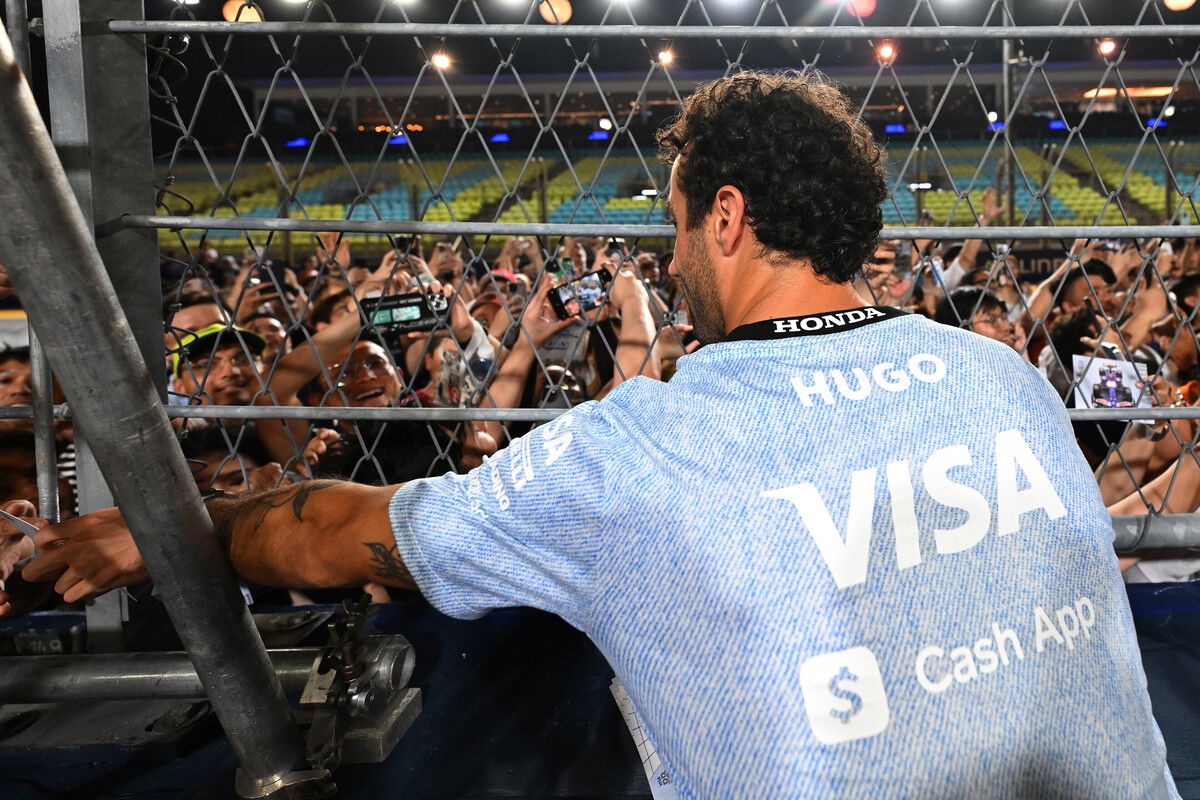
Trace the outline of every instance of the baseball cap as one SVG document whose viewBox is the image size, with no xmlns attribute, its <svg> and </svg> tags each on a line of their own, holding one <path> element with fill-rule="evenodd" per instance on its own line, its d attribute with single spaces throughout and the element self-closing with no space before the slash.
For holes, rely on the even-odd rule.
<svg viewBox="0 0 1200 800">
<path fill-rule="evenodd" d="M 227 346 L 240 344 L 255 355 L 261 355 L 266 345 L 265 339 L 252 331 L 218 322 L 190 333 L 180 338 L 178 347 L 170 353 L 172 374 L 178 377 L 181 373 L 185 360 L 209 354 L 219 346 Z"/>
<path fill-rule="evenodd" d="M 499 307 L 504 306 L 500 296 L 497 292 L 491 291 L 480 295 L 471 302 L 469 309 L 472 312 L 481 307 L 487 305 L 495 305 Z"/>
</svg>

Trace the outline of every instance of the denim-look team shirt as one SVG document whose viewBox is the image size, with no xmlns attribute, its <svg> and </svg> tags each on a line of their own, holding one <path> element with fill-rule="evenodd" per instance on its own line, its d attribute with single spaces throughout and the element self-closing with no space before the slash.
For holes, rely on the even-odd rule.
<svg viewBox="0 0 1200 800">
<path fill-rule="evenodd" d="M 471 473 L 414 481 L 398 489 L 389 507 L 398 550 L 421 590 L 439 610 L 456 618 L 475 618 L 501 606 L 531 606 L 555 613 L 590 636 L 623 681 L 681 796 L 691 798 L 1175 798 L 1161 735 L 1153 719 L 1129 611 L 1112 545 L 1114 534 L 1096 483 L 1075 442 L 1063 403 L 1033 367 L 1009 348 L 970 333 L 883 308 L 764 322 L 682 358 L 669 384 L 637 377 L 522 437 Z"/>
</svg>

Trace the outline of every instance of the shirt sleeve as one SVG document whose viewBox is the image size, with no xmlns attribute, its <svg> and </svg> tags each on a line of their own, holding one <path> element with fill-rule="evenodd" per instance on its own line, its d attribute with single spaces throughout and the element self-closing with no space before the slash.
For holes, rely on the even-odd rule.
<svg viewBox="0 0 1200 800">
<path fill-rule="evenodd" d="M 409 482 L 398 489 L 390 502 L 389 515 L 399 554 L 422 592 L 443 614 L 470 620 L 498 607 L 531 606 L 555 613 L 579 628 L 587 618 L 594 592 L 601 535 L 611 516 L 610 498 L 619 493 L 614 485 L 619 475 L 619 443 L 613 423 L 596 402 L 582 405 L 515 441 L 466 475 L 451 474 Z"/>
</svg>

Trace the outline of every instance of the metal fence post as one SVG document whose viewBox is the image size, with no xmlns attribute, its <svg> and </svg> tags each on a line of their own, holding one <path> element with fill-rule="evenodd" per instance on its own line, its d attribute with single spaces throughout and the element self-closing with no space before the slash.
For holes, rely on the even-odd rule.
<svg viewBox="0 0 1200 800">
<path fill-rule="evenodd" d="M 31 326 L 29 326 L 30 367 L 33 390 L 35 453 L 38 491 L 38 507 L 40 515 L 52 521 L 58 521 L 60 516 L 54 418 L 53 413 L 53 379 L 40 344 Z M 26 78 L 31 77 L 31 64 L 29 48 L 29 22 L 26 0 L 5 0 L 7 28 L 17 62 Z"/>
<path fill-rule="evenodd" d="M 1016 192 L 1012 149 L 1009 141 L 1011 134 L 1012 98 L 1012 79 L 1013 39 L 1006 38 L 1002 41 L 1001 88 L 1001 120 L 1003 124 L 1002 138 L 1004 149 L 1003 163 L 1004 167 L 1004 194 L 1000 199 L 1005 202 L 1005 219 L 1008 225 L 1017 225 L 1015 197 Z M 1001 0 L 1001 25 L 1008 26 L 1014 24 L 1009 0 Z"/>
<path fill-rule="evenodd" d="M 27 76 L 30 72 L 29 49 L 29 25 L 27 4 L 26 0 L 5 0 L 6 24 L 8 32 L 18 64 Z"/>
<path fill-rule="evenodd" d="M 50 110 L 53 139 L 85 217 L 94 228 L 98 248 L 156 387 L 165 397 L 165 372 L 162 361 L 161 302 L 155 236 L 124 230 L 114 223 L 124 209 L 135 207 L 153 213 L 153 185 L 148 92 L 140 89 L 147 85 L 146 55 L 142 37 L 86 36 L 87 26 L 101 24 L 115 13 L 141 18 L 141 0 L 122 0 L 101 4 L 64 0 L 46 0 L 44 6 Z M 87 604 L 88 649 L 96 653 L 123 649 L 123 624 L 130 616 L 124 592 L 112 592 Z M 81 437 L 76 442 L 76 469 L 79 510 L 84 513 L 112 506 L 112 498 L 87 441 Z"/>
<path fill-rule="evenodd" d="M 141 16 L 140 0 L 113 0 L 100 4 L 69 0 L 44 0 L 52 137 L 84 214 L 94 228 L 96 242 L 155 386 L 165 398 L 165 367 L 162 356 L 161 293 L 158 266 L 158 245 L 154 232 L 130 231 L 119 224 L 120 216 L 133 208 L 154 214 L 154 185 L 151 143 L 146 50 L 142 36 L 91 35 L 87 33 L 118 12 Z"/>
<path fill-rule="evenodd" d="M 161 381 L 155 386 L 148 363 L 120 306 L 93 237 L 55 153 L 33 97 L 15 62 L 7 35 L 0 35 L 0 108 L 5 109 L 0 131 L 0 207 L 6 208 L 0 231 L 0 251 L 70 403 L 77 424 L 91 444 L 165 604 L 241 766 L 239 790 L 245 797 L 302 796 L 328 780 L 325 771 L 306 773 L 302 738 L 220 547 L 161 403 Z"/>
</svg>

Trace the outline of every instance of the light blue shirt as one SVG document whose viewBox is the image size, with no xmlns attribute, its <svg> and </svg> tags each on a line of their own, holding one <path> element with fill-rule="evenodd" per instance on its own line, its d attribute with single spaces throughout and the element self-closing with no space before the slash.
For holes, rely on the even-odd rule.
<svg viewBox="0 0 1200 800">
<path fill-rule="evenodd" d="M 450 616 L 472 619 L 501 606 L 531 606 L 557 613 L 592 638 L 624 683 L 682 796 L 697 798 L 933 798 L 950 797 L 1177 798 L 1150 706 L 1132 624 L 1112 546 L 1113 532 L 1094 478 L 1076 446 L 1063 404 L 1033 367 L 1008 348 L 970 333 L 906 315 L 831 334 L 714 344 L 682 359 L 669 384 L 635 377 L 601 402 L 584 404 L 515 442 L 469 474 L 414 481 L 398 489 L 389 508 L 399 553 L 430 602 Z"/>
</svg>

